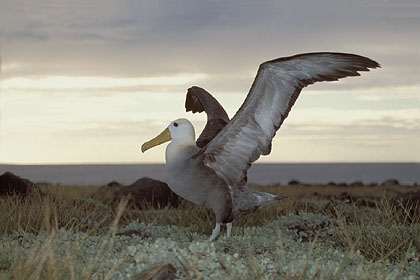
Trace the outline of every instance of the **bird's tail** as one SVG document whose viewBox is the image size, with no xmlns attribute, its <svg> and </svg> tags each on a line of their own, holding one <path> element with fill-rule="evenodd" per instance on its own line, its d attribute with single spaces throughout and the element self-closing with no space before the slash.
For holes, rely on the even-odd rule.
<svg viewBox="0 0 420 280">
<path fill-rule="evenodd" d="M 272 202 L 284 200 L 289 198 L 288 197 L 275 195 L 270 193 L 254 191 L 254 195 L 257 199 L 259 205 L 262 207 L 272 203 Z"/>
<path fill-rule="evenodd" d="M 289 198 L 285 196 L 276 196 L 275 200 L 279 201 L 282 200 L 286 200 Z"/>
<path fill-rule="evenodd" d="M 234 215 L 241 214 L 239 215 L 251 213 L 255 211 L 259 208 L 263 207 L 277 201 L 285 200 L 288 197 L 275 195 L 270 193 L 256 191 L 245 186 L 240 188 L 232 188 L 232 193 L 233 207 L 232 212 L 233 210 Z"/>
</svg>

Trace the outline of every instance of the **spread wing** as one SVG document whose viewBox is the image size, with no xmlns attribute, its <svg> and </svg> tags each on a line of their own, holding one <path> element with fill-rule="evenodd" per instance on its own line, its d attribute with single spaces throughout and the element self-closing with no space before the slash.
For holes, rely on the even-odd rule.
<svg viewBox="0 0 420 280">
<path fill-rule="evenodd" d="M 195 86 L 189 88 L 187 92 L 185 104 L 186 111 L 192 111 L 192 113 L 201 112 L 205 111 L 207 115 L 207 122 L 205 127 L 196 142 L 197 146 L 201 148 L 205 147 L 219 132 L 229 121 L 229 117 L 223 108 L 217 100 L 208 92 L 202 88 Z"/>
<path fill-rule="evenodd" d="M 225 180 L 231 186 L 240 186 L 245 184 L 247 171 L 251 165 L 255 161 L 262 155 L 270 154 L 272 139 L 288 115 L 303 88 L 316 82 L 325 81 L 333 81 L 350 76 L 359 76 L 358 71 L 367 71 L 371 68 L 380 67 L 378 63 L 368 58 L 353 54 L 337 53 L 308 53 L 272 60 L 261 64 L 256 77 L 244 102 L 233 118 L 197 156 L 202 156 L 204 164 L 214 170 L 218 176 Z"/>
</svg>

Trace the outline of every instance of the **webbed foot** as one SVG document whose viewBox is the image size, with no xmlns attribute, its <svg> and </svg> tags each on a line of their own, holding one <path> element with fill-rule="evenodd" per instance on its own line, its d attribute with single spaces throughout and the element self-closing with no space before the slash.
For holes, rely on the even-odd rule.
<svg viewBox="0 0 420 280">
<path fill-rule="evenodd" d="M 227 237 L 230 237 L 231 233 L 232 226 L 232 222 L 226 224 L 227 230 Z"/>
<path fill-rule="evenodd" d="M 212 234 L 208 240 L 210 242 L 216 239 L 220 232 L 220 223 L 216 223 L 216 225 L 212 232 Z"/>
</svg>

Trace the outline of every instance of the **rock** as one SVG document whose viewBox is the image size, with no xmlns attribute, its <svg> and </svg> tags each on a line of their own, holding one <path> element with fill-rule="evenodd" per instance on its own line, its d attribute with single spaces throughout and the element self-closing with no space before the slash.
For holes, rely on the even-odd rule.
<svg viewBox="0 0 420 280">
<path fill-rule="evenodd" d="M 23 179 L 9 172 L 6 172 L 0 176 L 0 196 L 10 195 L 15 194 L 22 196 L 26 196 L 27 193 L 33 191 L 39 191 L 39 188 L 33 183 L 26 179 Z"/>
<path fill-rule="evenodd" d="M 332 182 L 333 181 L 329 182 L 325 185 L 331 187 L 346 187 L 348 186 L 347 183 L 343 182 L 340 183 Z"/>
<path fill-rule="evenodd" d="M 396 179 L 389 179 L 385 181 L 380 185 L 383 186 L 387 186 L 400 185 L 399 181 Z"/>
<path fill-rule="evenodd" d="M 145 177 L 138 180 L 129 186 L 123 187 L 120 189 L 119 193 L 121 196 L 125 196 L 129 195 L 131 204 L 141 209 L 150 208 L 163 208 L 169 205 L 173 207 L 178 207 L 178 196 L 173 192 L 171 190 L 166 183 L 146 177 Z"/>
<path fill-rule="evenodd" d="M 112 181 L 106 185 L 104 186 L 107 187 L 122 187 L 123 185 L 116 181 Z"/>
<path fill-rule="evenodd" d="M 302 184 L 298 181 L 296 180 L 292 180 L 288 182 L 288 185 L 300 185 Z"/>
<path fill-rule="evenodd" d="M 166 264 L 164 265 L 158 265 L 151 268 L 139 274 L 134 276 L 132 279 L 140 280 L 171 280 L 176 278 L 176 268 L 170 264 Z"/>
<path fill-rule="evenodd" d="M 362 183 L 364 182 L 358 181 L 356 181 L 351 183 L 347 186 L 354 187 L 361 187 L 366 186 Z"/>
<path fill-rule="evenodd" d="M 178 202 L 180 198 L 174 193 L 170 189 L 166 183 L 146 177 L 143 177 L 132 184 L 128 186 L 124 186 L 116 182 L 112 182 L 102 188 L 94 194 L 93 193 L 92 198 L 100 201 L 113 207 L 117 205 L 123 197 L 129 197 L 129 206 L 140 209 L 157 209 L 165 207 L 169 205 L 173 207 L 178 207 Z"/>
</svg>

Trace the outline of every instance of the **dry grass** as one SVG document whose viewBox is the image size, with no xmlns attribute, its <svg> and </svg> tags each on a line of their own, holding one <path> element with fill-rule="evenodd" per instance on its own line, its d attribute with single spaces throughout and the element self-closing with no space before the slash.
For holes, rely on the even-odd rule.
<svg viewBox="0 0 420 280">
<path fill-rule="evenodd" d="M 39 186 L 40 190 L 45 194 L 49 194 L 57 196 L 63 196 L 71 198 L 74 198 L 89 197 L 94 194 L 98 192 L 101 188 L 100 186 L 82 186 L 60 185 L 52 185 L 44 184 Z"/>
<path fill-rule="evenodd" d="M 390 204 L 388 200 L 397 193 L 402 193 L 420 190 L 420 186 L 352 187 L 322 186 L 280 186 L 263 187 L 253 186 L 259 190 L 289 196 L 289 200 L 273 204 L 250 215 L 237 217 L 234 222 L 235 226 L 243 227 L 248 226 L 262 226 L 284 215 L 301 211 L 318 213 L 322 213 L 330 216 L 337 228 L 339 244 L 350 250 L 359 250 L 368 258 L 374 260 L 380 259 L 401 260 L 405 258 L 405 253 L 409 247 L 420 248 L 420 218 L 418 209 L 412 211 Z M 41 186 L 43 194 L 35 193 L 29 194 L 25 199 L 15 196 L 0 199 L 0 234 L 8 234 L 18 232 L 30 232 L 36 234 L 41 234 L 45 231 L 49 232 L 63 228 L 77 232 L 81 231 L 89 233 L 99 230 L 106 230 L 112 227 L 119 210 L 115 205 L 105 205 L 100 200 L 92 199 L 92 195 L 100 189 L 97 187 Z M 153 225 L 175 225 L 181 227 L 188 227 L 193 232 L 209 234 L 215 224 L 213 213 L 204 207 L 197 206 L 183 200 L 177 209 L 171 208 L 166 208 L 159 210 L 139 210 L 128 207 L 119 214 L 118 223 L 122 225 L 128 224 L 135 220 Z M 334 203 L 317 203 L 326 198 L 342 195 L 344 193 L 360 198 L 370 197 L 377 205 L 376 209 L 353 207 L 351 211 L 345 212 L 336 208 Z M 39 269 L 40 264 L 34 263 L 27 265 Z M 49 267 L 44 268 L 48 273 Z"/>
<path fill-rule="evenodd" d="M 375 202 L 377 205 L 376 209 L 363 209 L 353 206 L 351 213 L 345 213 L 341 210 L 335 209 L 337 216 L 334 220 L 337 230 L 339 241 L 343 247 L 358 249 L 366 258 L 373 260 L 382 260 L 401 261 L 410 257 L 405 254 L 411 248 L 415 248 L 420 249 L 420 212 L 419 205 L 400 206 L 390 203 L 390 199 L 383 198 Z"/>
<path fill-rule="evenodd" d="M 3 213 L 0 217 L 0 234 L 6 234 L 23 231 L 37 234 L 54 229 L 64 228 L 67 229 L 73 229 L 77 231 L 83 231 L 90 230 L 94 225 L 93 220 L 98 224 L 102 224 L 108 227 L 115 216 L 115 211 L 111 208 L 106 207 L 84 200 L 82 196 L 78 198 L 74 198 L 65 194 L 70 189 L 63 189 L 63 193 L 56 189 L 52 193 L 47 192 L 43 194 L 36 192 L 30 193 L 24 198 L 15 195 L 4 198 L 0 198 L 0 213 Z M 88 221 L 92 222 L 90 227 Z"/>
<path fill-rule="evenodd" d="M 310 198 L 316 195 L 327 197 L 328 196 L 336 196 L 345 193 L 361 198 L 372 197 L 378 198 L 387 197 L 392 197 L 398 194 L 403 194 L 403 193 L 420 191 L 420 185 L 414 186 L 403 186 L 399 185 L 385 186 L 376 186 L 372 187 L 366 186 L 346 186 L 314 185 L 273 185 L 269 186 L 251 186 L 258 190 L 286 196 L 293 198 Z"/>
<path fill-rule="evenodd" d="M 0 279 L 3 279 L 1 272 L 3 270 L 11 269 L 11 273 L 8 278 L 15 279 L 109 279 L 113 270 L 109 270 L 104 273 L 101 268 L 102 258 L 99 257 L 100 255 L 105 256 L 112 250 L 112 245 L 105 237 L 102 244 L 97 251 L 97 257 L 93 258 L 86 264 L 84 269 L 79 273 L 75 273 L 75 258 L 78 254 L 79 247 L 77 245 L 68 251 L 65 259 L 57 258 L 60 254 L 60 249 L 57 245 L 57 233 L 52 230 L 45 243 L 47 245 L 41 246 L 40 235 L 38 235 L 38 239 L 33 243 L 29 252 L 29 256 L 22 253 L 22 248 L 18 239 L 16 242 L 16 246 L 14 254 L 14 263 L 8 263 L 6 267 L 0 269 Z M 115 234 L 116 228 L 128 202 L 127 200 L 122 200 L 118 206 L 108 231 L 108 236 Z M 46 213 L 42 228 L 46 230 L 57 229 L 57 224 L 53 225 L 50 224 L 50 214 Z M 78 245 L 81 246 L 84 241 L 83 238 Z M 25 240 L 25 233 L 21 237 Z M 56 212 L 54 218 L 57 220 Z M 46 209 L 51 206 L 50 204 Z"/>
</svg>

